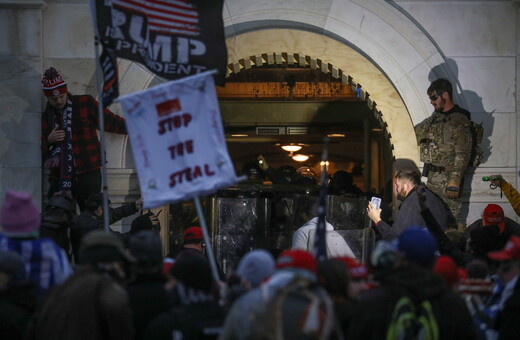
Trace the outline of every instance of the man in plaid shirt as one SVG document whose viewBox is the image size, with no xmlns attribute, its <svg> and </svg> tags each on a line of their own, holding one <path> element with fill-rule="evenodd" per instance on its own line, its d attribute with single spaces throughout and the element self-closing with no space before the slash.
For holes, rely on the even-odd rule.
<svg viewBox="0 0 520 340">
<path fill-rule="evenodd" d="M 42 115 L 42 149 L 44 160 L 44 167 L 51 169 L 48 197 L 58 193 L 74 197 L 83 212 L 85 199 L 93 193 L 99 193 L 101 189 L 101 167 L 100 144 L 97 133 L 99 124 L 98 119 L 98 103 L 91 95 L 73 95 L 68 92 L 66 83 L 53 67 L 46 70 L 42 79 L 43 91 L 48 100 L 45 110 Z M 117 115 L 104 108 L 105 131 L 120 134 L 127 134 L 124 118 Z"/>
</svg>

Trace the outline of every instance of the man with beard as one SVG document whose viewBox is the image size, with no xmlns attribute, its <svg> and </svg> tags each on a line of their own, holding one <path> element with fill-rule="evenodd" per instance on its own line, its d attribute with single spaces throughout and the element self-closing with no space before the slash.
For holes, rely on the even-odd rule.
<svg viewBox="0 0 520 340">
<path fill-rule="evenodd" d="M 446 205 L 436 194 L 420 185 L 420 175 L 417 169 L 409 168 L 403 168 L 396 173 L 394 184 L 396 194 L 398 199 L 402 201 L 396 215 L 392 226 L 381 219 L 381 209 L 376 209 L 370 202 L 367 209 L 367 213 L 370 219 L 374 222 L 376 231 L 383 240 L 391 240 L 398 237 L 408 228 L 414 226 L 419 226 L 426 227 L 426 223 L 421 215 L 421 208 L 417 199 L 417 190 L 424 191 L 425 199 L 425 204 L 430 210 L 443 230 L 447 228 L 448 222 L 449 210 Z"/>
<path fill-rule="evenodd" d="M 66 196 L 73 197 L 77 202 L 81 211 L 84 211 L 84 202 L 92 194 L 100 192 L 102 183 L 101 172 L 101 148 L 98 136 L 99 123 L 98 118 L 98 103 L 91 95 L 73 95 L 69 92 L 66 82 L 55 68 L 51 67 L 45 71 L 41 81 L 43 92 L 47 99 L 45 110 L 42 115 L 41 145 L 44 161 L 44 167 L 50 169 L 48 199 L 57 193 Z M 127 134 L 124 118 L 113 113 L 105 108 L 103 112 L 104 116 L 104 131 L 119 134 Z"/>
<path fill-rule="evenodd" d="M 421 161 L 425 162 L 423 175 L 428 178 L 427 187 L 434 192 L 446 202 L 457 222 L 461 222 L 459 216 L 462 203 L 460 196 L 462 189 L 464 173 L 470 160 L 473 143 L 469 112 L 454 104 L 452 100 L 452 85 L 447 79 L 437 79 L 430 86 L 427 91 L 431 103 L 434 107 L 435 111 L 432 116 L 415 126 L 415 131 L 420 150 Z"/>
</svg>

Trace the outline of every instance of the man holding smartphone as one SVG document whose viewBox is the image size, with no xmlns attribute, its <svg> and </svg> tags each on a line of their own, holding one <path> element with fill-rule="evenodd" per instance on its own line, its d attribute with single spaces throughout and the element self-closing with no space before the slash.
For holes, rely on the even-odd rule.
<svg viewBox="0 0 520 340">
<path fill-rule="evenodd" d="M 421 185 L 420 181 L 421 175 L 417 169 L 409 168 L 404 168 L 395 174 L 394 188 L 398 199 L 402 201 L 396 214 L 394 222 L 392 226 L 381 219 L 381 209 L 377 209 L 373 204 L 369 203 L 367 209 L 368 217 L 374 222 L 376 231 L 383 240 L 392 240 L 399 237 L 403 231 L 410 227 L 415 226 L 426 227 L 426 223 L 421 215 L 421 208 L 415 196 L 418 190 L 422 191 L 426 197 L 425 204 L 432 212 L 443 230 L 447 229 L 448 223 L 448 216 L 450 212 L 444 201 L 431 191 Z"/>
</svg>

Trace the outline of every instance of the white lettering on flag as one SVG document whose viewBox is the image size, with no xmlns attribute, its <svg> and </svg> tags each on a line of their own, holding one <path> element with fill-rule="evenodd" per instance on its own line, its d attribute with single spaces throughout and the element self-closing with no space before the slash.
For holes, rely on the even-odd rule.
<svg viewBox="0 0 520 340">
<path fill-rule="evenodd" d="M 120 97 L 120 102 L 124 111 L 127 128 L 136 165 L 145 208 L 151 208 L 176 201 L 185 200 L 198 196 L 213 193 L 218 189 L 235 184 L 237 180 L 233 165 L 227 150 L 212 72 L 205 72 L 200 74 L 173 81 L 133 94 Z"/>
</svg>

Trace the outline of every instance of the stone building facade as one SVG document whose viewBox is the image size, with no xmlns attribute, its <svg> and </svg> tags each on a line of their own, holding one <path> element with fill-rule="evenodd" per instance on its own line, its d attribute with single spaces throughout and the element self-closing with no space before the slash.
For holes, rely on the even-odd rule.
<svg viewBox="0 0 520 340">
<path fill-rule="evenodd" d="M 520 152 L 520 125 L 518 80 L 520 76 L 520 4 L 518 0 L 503 1 L 397 0 L 325 0 L 319 1 L 299 0 L 271 1 L 225 0 L 223 13 L 228 49 L 229 73 L 237 72 L 256 56 L 290 54 L 304 55 L 329 65 L 329 72 L 341 71 L 363 87 L 377 106 L 392 138 L 394 157 L 419 161 L 413 126 L 431 114 L 432 109 L 425 92 L 431 80 L 441 76 L 451 79 L 456 85 L 455 102 L 471 111 L 473 120 L 484 123 L 484 161 L 466 181 L 464 197 L 469 223 L 478 217 L 487 203 L 500 203 L 504 208 L 508 217 L 517 218 L 505 199 L 500 197 L 499 190 L 490 190 L 487 183 L 480 180 L 483 175 L 502 173 L 515 187 L 519 188 Z M 3 33 L 0 42 L 0 128 L 0 195 L 10 188 L 26 191 L 41 199 L 44 190 L 39 142 L 41 113 L 45 101 L 40 86 L 41 73 L 49 66 L 56 66 L 67 80 L 72 93 L 87 93 L 96 96 L 96 86 L 93 29 L 87 0 L 0 0 L 0 26 Z M 138 186 L 127 139 L 119 136 L 107 136 L 107 152 L 110 195 L 115 203 L 138 195 Z M 138 64 L 119 60 L 121 95 L 156 85 L 160 81 Z M 119 113 L 117 103 L 111 108 Z"/>
</svg>

